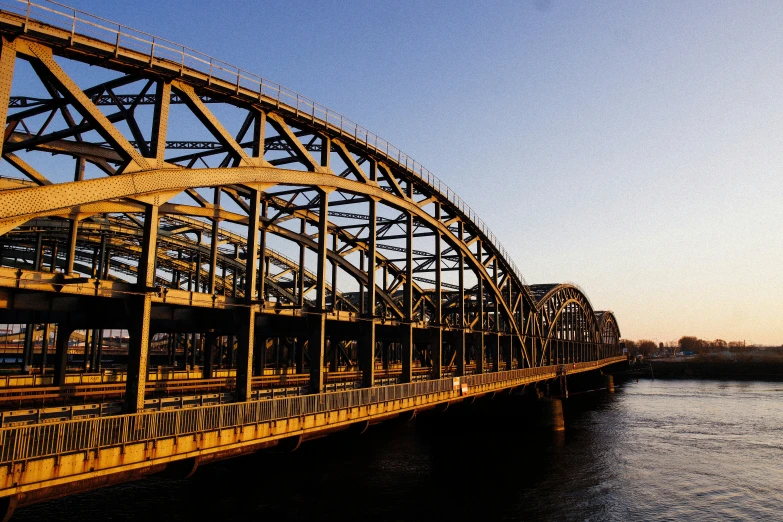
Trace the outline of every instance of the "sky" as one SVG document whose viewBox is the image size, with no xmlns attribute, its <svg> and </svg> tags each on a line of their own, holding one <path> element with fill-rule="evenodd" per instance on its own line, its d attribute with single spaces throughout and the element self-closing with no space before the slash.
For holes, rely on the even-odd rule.
<svg viewBox="0 0 783 522">
<path fill-rule="evenodd" d="M 685 335 L 772 345 L 783 345 L 783 95 L 783 2 L 631 2 L 617 1 L 419 2 L 135 0 L 131 2 L 70 0 L 72 6 L 188 46 L 279 83 L 345 115 L 393 143 L 446 182 L 482 217 L 511 255 L 529 283 L 576 282 L 585 290 L 597 310 L 614 310 L 624 338 L 670 341 Z"/>
</svg>

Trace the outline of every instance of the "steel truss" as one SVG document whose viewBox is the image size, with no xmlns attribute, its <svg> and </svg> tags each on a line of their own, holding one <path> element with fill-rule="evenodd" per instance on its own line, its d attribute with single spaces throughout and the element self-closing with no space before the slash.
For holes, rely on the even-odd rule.
<svg viewBox="0 0 783 522">
<path fill-rule="evenodd" d="M 234 82 L 201 65 L 175 61 L 153 44 L 147 51 L 123 45 L 119 31 L 116 40 L 90 38 L 72 26 L 49 25 L 12 12 L 0 11 L 0 105 L 5 126 L 2 157 L 17 175 L 0 179 L 0 317 L 13 324 L 59 324 L 55 361 L 55 382 L 64 382 L 70 332 L 118 327 L 129 331 L 127 407 L 132 412 L 143 406 L 146 370 L 154 333 L 193 332 L 204 334 L 203 351 L 220 336 L 228 336 L 234 351 L 238 399 L 250 397 L 252 375 L 259 372 L 259 345 L 265 353 L 270 337 L 297 360 L 297 370 L 309 367 L 311 391 L 323 391 L 325 368 L 360 370 L 364 386 L 373 386 L 376 361 L 400 363 L 402 383 L 412 381 L 415 366 L 430 367 L 430 378 L 598 359 L 618 352 L 619 329 L 611 311 L 596 314 L 585 294 L 573 284 L 528 286 L 510 258 L 488 229 L 453 192 L 419 166 L 333 113 L 322 115 L 320 106 L 281 99 L 282 88 L 248 88 L 240 70 Z M 96 65 L 111 78 L 84 88 L 90 76 L 80 76 L 83 64 Z"/>
</svg>

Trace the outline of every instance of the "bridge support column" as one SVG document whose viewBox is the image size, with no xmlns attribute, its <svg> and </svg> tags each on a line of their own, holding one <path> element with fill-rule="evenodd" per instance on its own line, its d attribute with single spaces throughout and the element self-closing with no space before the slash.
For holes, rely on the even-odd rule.
<svg viewBox="0 0 783 522">
<path fill-rule="evenodd" d="M 237 342 L 236 397 L 237 402 L 244 402 L 250 400 L 252 396 L 253 359 L 254 351 L 256 310 L 253 303 L 256 294 L 258 255 L 258 231 L 260 224 L 260 191 L 254 189 L 248 193 L 248 222 L 246 233 L 245 285 L 244 306 L 234 311 L 234 319 L 237 326 Z"/>
<path fill-rule="evenodd" d="M 403 324 L 400 328 L 402 371 L 400 381 L 402 383 L 407 383 L 412 382 L 413 351 L 414 347 L 413 332 L 413 324 Z"/>
<path fill-rule="evenodd" d="M 129 344 L 125 404 L 127 413 L 136 413 L 142 411 L 144 407 L 145 393 L 147 374 L 150 334 L 150 319 L 152 303 L 152 295 L 146 294 L 142 296 L 133 296 L 128 298 L 129 316 Z"/>
<path fill-rule="evenodd" d="M 144 410 L 145 390 L 147 376 L 150 335 L 150 320 L 152 304 L 152 295 L 147 291 L 154 285 L 155 265 L 159 220 L 158 207 L 154 205 L 147 205 L 145 209 L 142 249 L 139 259 L 136 288 L 144 294 L 140 296 L 130 296 L 126 302 L 129 309 L 129 344 L 125 404 L 127 413 L 134 413 Z"/>
<path fill-rule="evenodd" d="M 564 431 L 565 427 L 562 404 L 561 400 L 546 397 L 539 399 L 540 410 L 539 417 L 537 424 L 539 428 L 555 431 Z"/>
<path fill-rule="evenodd" d="M 606 375 L 604 376 L 605 384 L 607 389 L 610 393 L 614 393 L 615 391 L 613 376 L 611 375 Z"/>
<path fill-rule="evenodd" d="M 320 196 L 319 207 L 318 240 L 316 282 L 316 292 L 315 313 L 310 314 L 308 318 L 309 334 L 308 348 L 310 364 L 310 389 L 312 393 L 320 393 L 324 391 L 324 382 L 323 367 L 325 354 L 326 332 L 326 274 L 328 243 L 328 222 L 329 192 L 319 191 Z"/>
<path fill-rule="evenodd" d="M 324 390 L 324 377 L 323 368 L 325 353 L 325 348 L 326 338 L 325 334 L 326 326 L 326 318 L 324 314 L 312 314 L 308 319 L 309 332 L 308 347 L 308 352 L 310 364 L 310 389 L 311 393 L 322 393 Z"/>
<path fill-rule="evenodd" d="M 374 375 L 376 342 L 375 333 L 375 326 L 374 322 L 368 322 L 362 329 L 361 336 L 358 348 L 359 356 L 359 364 L 362 375 L 362 387 L 373 387 L 375 378 Z"/>
<path fill-rule="evenodd" d="M 242 308 L 234 312 L 234 316 L 237 327 L 236 372 L 236 401 L 243 402 L 250 400 L 252 396 L 252 376 L 253 378 L 252 366 L 255 337 L 255 310 L 251 307 Z"/>
<path fill-rule="evenodd" d="M 443 337 L 441 326 L 437 325 L 435 326 L 430 326 L 429 333 L 432 365 L 431 378 L 434 379 L 442 379 Z"/>
<path fill-rule="evenodd" d="M 73 329 L 70 324 L 65 323 L 58 324 L 55 342 L 55 354 L 54 369 L 53 386 L 61 386 L 65 384 L 65 377 L 67 372 L 68 348 L 69 339 Z"/>
</svg>

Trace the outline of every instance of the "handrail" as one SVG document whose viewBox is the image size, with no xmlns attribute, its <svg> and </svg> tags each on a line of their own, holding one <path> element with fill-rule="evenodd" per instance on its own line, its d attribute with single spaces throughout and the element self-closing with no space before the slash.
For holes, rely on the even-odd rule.
<svg viewBox="0 0 783 522">
<path fill-rule="evenodd" d="M 293 417 L 320 413 L 445 392 L 457 395 L 463 383 L 473 387 L 496 382 L 509 381 L 568 373 L 564 365 L 549 366 L 402 384 L 367 388 L 338 392 L 196 407 L 192 408 L 148 412 L 87 419 L 78 419 L 59 422 L 0 428 L 0 464 L 23 461 L 73 452 L 90 450 L 169 437 L 174 437 L 283 419 Z M 600 367 L 626 359 L 623 355 L 601 360 L 575 364 L 573 368 Z"/>
<path fill-rule="evenodd" d="M 72 43 L 78 35 L 85 34 L 115 46 L 115 55 L 122 49 L 128 49 L 149 54 L 151 66 L 154 60 L 168 60 L 185 68 L 194 69 L 207 75 L 207 84 L 214 78 L 235 84 L 237 90 L 248 89 L 258 93 L 259 98 L 267 97 L 293 110 L 297 116 L 306 116 L 313 123 L 317 123 L 330 130 L 351 136 L 366 147 L 419 178 L 433 190 L 447 199 L 458 210 L 471 221 L 492 245 L 523 286 L 528 286 L 521 272 L 507 251 L 489 228 L 470 206 L 442 181 L 419 163 L 386 140 L 350 119 L 288 88 L 191 48 L 74 8 L 52 0 L 42 0 L 46 5 L 28 0 L 8 0 L 0 2 L 0 7 L 23 17 L 25 33 L 31 20 L 41 21 L 69 31 Z M 93 36 L 100 33 L 104 38 Z"/>
</svg>

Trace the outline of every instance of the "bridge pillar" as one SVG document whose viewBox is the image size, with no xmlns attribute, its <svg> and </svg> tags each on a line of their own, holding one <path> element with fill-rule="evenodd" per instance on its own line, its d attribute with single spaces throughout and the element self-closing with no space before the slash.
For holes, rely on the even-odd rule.
<svg viewBox="0 0 783 522">
<path fill-rule="evenodd" d="M 58 324 L 55 342 L 55 354 L 54 369 L 53 386 L 61 386 L 65 384 L 65 376 L 67 372 L 68 346 L 68 342 L 73 329 L 70 324 L 65 323 Z"/>
<path fill-rule="evenodd" d="M 237 325 L 236 372 L 236 401 L 243 402 L 250 400 L 252 396 L 252 376 L 253 378 L 252 366 L 255 338 L 255 310 L 251 307 L 241 308 L 234 312 L 234 318 Z"/>
<path fill-rule="evenodd" d="M 431 379 L 442 379 L 443 337 L 443 333 L 441 328 L 439 325 L 433 326 L 431 325 L 429 329 L 430 345 L 432 365 Z"/>
<path fill-rule="evenodd" d="M 375 325 L 372 321 L 362 327 L 361 336 L 359 342 L 358 350 L 359 366 L 362 373 L 362 387 L 372 387 L 374 383 L 375 351 L 376 346 Z"/>
<path fill-rule="evenodd" d="M 125 404 L 127 413 L 136 413 L 142 411 L 144 407 L 150 336 L 150 319 L 152 304 L 152 297 L 149 293 L 142 296 L 132 296 L 128 298 L 129 325 L 128 329 L 129 335 L 129 344 Z"/>
<path fill-rule="evenodd" d="M 143 410 L 144 406 L 148 365 L 149 345 L 151 336 L 150 327 L 150 320 L 152 305 L 152 295 L 148 290 L 154 285 L 155 267 L 159 221 L 158 207 L 154 205 L 147 205 L 144 214 L 144 227 L 141 246 L 142 250 L 139 258 L 136 287 L 143 295 L 130 296 L 126 301 L 129 314 L 129 343 L 126 388 L 125 403 L 127 413 L 136 413 Z"/>
<path fill-rule="evenodd" d="M 324 379 L 323 366 L 324 362 L 326 338 L 325 334 L 326 326 L 326 316 L 321 313 L 317 314 L 312 314 L 308 316 L 309 337 L 308 342 L 308 350 L 310 365 L 310 389 L 311 393 L 322 393 L 324 390 Z"/>
<path fill-rule="evenodd" d="M 550 429 L 553 431 L 564 431 L 565 427 L 562 404 L 562 400 L 545 397 L 539 399 L 540 411 L 538 421 L 537 423 L 539 428 Z"/>
<path fill-rule="evenodd" d="M 400 326 L 400 333 L 402 353 L 401 352 L 402 366 L 402 371 L 400 381 L 402 383 L 407 383 L 412 382 L 413 351 L 414 347 L 413 330 L 413 325 L 409 323 Z"/>
<path fill-rule="evenodd" d="M 236 399 L 240 403 L 250 400 L 252 395 L 253 360 L 255 339 L 256 310 L 253 304 L 256 292 L 258 260 L 258 231 L 260 224 L 260 191 L 253 189 L 248 193 L 248 222 L 246 232 L 245 286 L 244 306 L 236 309 L 234 313 L 234 320 L 236 324 L 237 340 Z"/>
</svg>

